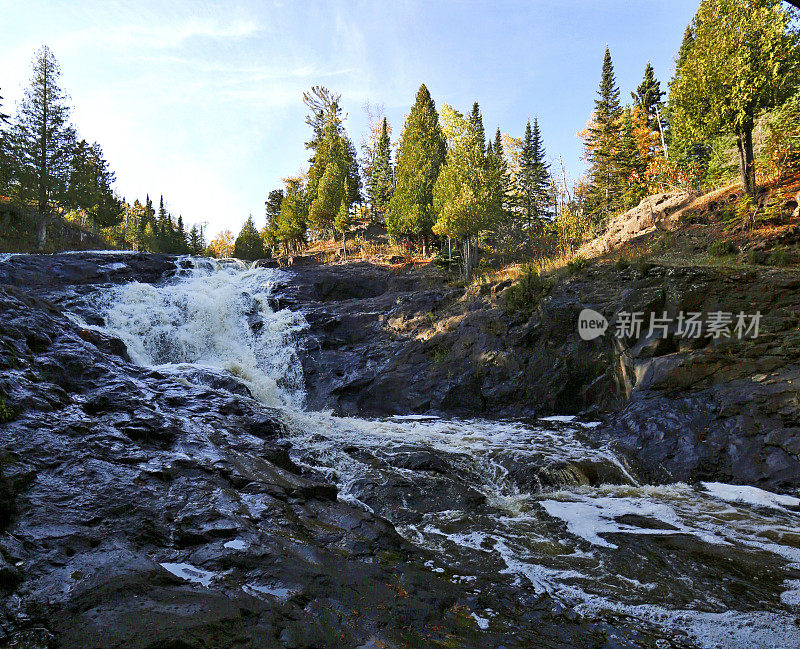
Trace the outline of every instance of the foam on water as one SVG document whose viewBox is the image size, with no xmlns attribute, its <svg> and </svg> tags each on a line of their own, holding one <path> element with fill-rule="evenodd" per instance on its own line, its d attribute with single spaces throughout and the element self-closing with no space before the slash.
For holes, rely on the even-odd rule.
<svg viewBox="0 0 800 649">
<path fill-rule="evenodd" d="M 307 326 L 301 314 L 287 310 L 274 311 L 269 303 L 273 287 L 283 271 L 275 269 L 251 269 L 241 262 L 222 260 L 218 263 L 204 262 L 178 280 L 162 286 L 134 282 L 117 288 L 112 292 L 105 311 L 107 329 L 124 341 L 133 360 L 139 364 L 179 373 L 194 368 L 228 373 L 243 381 L 257 399 L 272 406 L 299 408 L 303 400 L 303 379 L 293 340 Z"/>
<path fill-rule="evenodd" d="M 434 552 L 443 561 L 429 562 L 429 568 L 459 583 L 480 584 L 470 567 L 479 561 L 524 588 L 548 593 L 589 616 L 612 610 L 688 634 L 697 645 L 708 648 L 800 646 L 800 631 L 788 610 L 800 606 L 800 581 L 790 569 L 800 569 L 800 545 L 796 531 L 800 523 L 800 499 L 752 488 L 714 483 L 641 486 L 613 450 L 589 442 L 584 433 L 596 424 L 579 424 L 567 416 L 551 417 L 540 425 L 484 420 L 458 420 L 414 415 L 375 420 L 331 416 L 328 412 L 303 412 L 303 379 L 294 344 L 307 325 L 301 314 L 270 308 L 271 291 L 283 272 L 273 269 L 252 269 L 234 260 L 194 260 L 194 268 L 162 286 L 133 283 L 115 289 L 105 309 L 107 327 L 125 341 L 133 361 L 174 373 L 179 380 L 192 380 L 193 369 L 232 375 L 246 384 L 257 399 L 283 409 L 293 447 L 293 460 L 321 472 L 339 487 L 340 499 L 371 511 L 358 487 L 366 477 L 381 485 L 380 471 L 390 471 L 411 485 L 420 478 L 419 472 L 389 463 L 378 470 L 369 457 L 386 457 L 411 450 L 428 452 L 444 459 L 487 500 L 474 510 L 429 511 L 419 520 L 396 525 L 405 538 Z M 696 600 L 673 606 L 661 600 L 665 582 L 685 576 L 636 571 L 625 552 L 628 543 L 653 543 L 667 535 L 677 535 L 725 552 L 769 553 L 787 564 L 780 599 L 770 610 L 725 611 L 699 588 Z M 541 467 L 544 461 L 562 465 L 585 462 L 612 468 L 625 484 L 582 485 L 529 492 L 519 487 L 508 466 Z M 180 577 L 208 586 L 215 575 L 186 564 L 161 564 Z M 293 592 L 283 585 L 248 584 L 251 593 L 286 598 Z M 242 494 L 242 501 L 256 517 L 265 507 L 258 497 Z M 472 614 L 479 629 L 490 625 L 490 613 Z M 241 538 L 225 542 L 225 550 L 241 550 L 247 545 Z"/>
</svg>

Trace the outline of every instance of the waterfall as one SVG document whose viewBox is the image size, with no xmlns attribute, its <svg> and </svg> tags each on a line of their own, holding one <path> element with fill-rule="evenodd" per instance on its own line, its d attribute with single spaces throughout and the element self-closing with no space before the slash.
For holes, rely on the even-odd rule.
<svg viewBox="0 0 800 649">
<path fill-rule="evenodd" d="M 287 310 L 274 310 L 271 305 L 273 290 L 285 272 L 278 269 L 256 268 L 235 260 L 203 260 L 191 260 L 191 267 L 182 270 L 178 277 L 161 286 L 134 282 L 114 289 L 108 297 L 104 312 L 107 330 L 124 341 L 133 362 L 169 371 L 189 373 L 198 369 L 230 373 L 242 381 L 256 398 L 270 406 L 295 409 L 303 404 L 303 377 L 294 342 L 297 336 L 307 325 L 301 314 Z"/>
</svg>

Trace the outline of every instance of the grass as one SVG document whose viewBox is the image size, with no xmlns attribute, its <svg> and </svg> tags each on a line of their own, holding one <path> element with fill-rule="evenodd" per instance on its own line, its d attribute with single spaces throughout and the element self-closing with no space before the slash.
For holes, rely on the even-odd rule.
<svg viewBox="0 0 800 649">
<path fill-rule="evenodd" d="M 737 250 L 733 244 L 727 241 L 715 241 L 710 244 L 708 248 L 708 253 L 715 257 L 722 257 L 735 254 Z"/>
</svg>

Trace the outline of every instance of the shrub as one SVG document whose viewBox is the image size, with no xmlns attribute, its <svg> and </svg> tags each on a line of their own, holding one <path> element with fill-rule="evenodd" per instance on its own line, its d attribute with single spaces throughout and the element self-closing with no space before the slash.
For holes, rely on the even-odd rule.
<svg viewBox="0 0 800 649">
<path fill-rule="evenodd" d="M 625 257 L 621 257 L 615 261 L 614 265 L 616 269 L 621 271 L 626 269 L 630 267 L 630 263 Z"/>
<path fill-rule="evenodd" d="M 787 250 L 776 250 L 770 254 L 768 261 L 770 265 L 785 267 L 791 265 L 793 262 L 793 255 Z"/>
<path fill-rule="evenodd" d="M 566 264 L 567 272 L 571 275 L 577 275 L 582 272 L 586 265 L 586 260 L 582 257 L 577 257 Z"/>
<path fill-rule="evenodd" d="M 648 258 L 644 255 L 638 257 L 634 260 L 633 265 L 636 271 L 642 275 L 647 275 L 652 268 L 652 264 L 648 260 Z"/>
<path fill-rule="evenodd" d="M 507 289 L 505 296 L 506 309 L 513 312 L 530 312 L 538 305 L 540 301 L 551 289 L 551 283 L 540 275 L 538 269 L 532 265 L 526 265 L 516 283 Z"/>
<path fill-rule="evenodd" d="M 736 253 L 736 248 L 730 242 L 722 241 L 716 241 L 709 245 L 708 250 L 709 254 L 716 257 L 722 257 Z"/>
<path fill-rule="evenodd" d="M 763 152 L 768 171 L 774 175 L 781 176 L 800 170 L 800 91 L 796 91 L 793 96 L 767 117 L 766 130 L 767 134 Z"/>
</svg>

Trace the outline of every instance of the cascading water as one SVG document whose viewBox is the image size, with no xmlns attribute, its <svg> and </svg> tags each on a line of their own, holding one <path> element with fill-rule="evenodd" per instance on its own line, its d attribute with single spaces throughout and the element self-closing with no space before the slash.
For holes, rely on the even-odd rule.
<svg viewBox="0 0 800 649">
<path fill-rule="evenodd" d="M 241 380 L 260 401 L 275 407 L 298 408 L 303 404 L 302 373 L 292 341 L 305 325 L 302 315 L 285 310 L 274 311 L 270 306 L 270 298 L 278 271 L 274 269 L 250 269 L 245 263 L 234 260 L 219 262 L 198 260 L 177 280 L 159 287 L 135 282 L 122 286 L 112 294 L 105 316 L 108 329 L 124 341 L 133 360 L 139 364 L 188 373 L 196 369 L 226 372 Z"/>
<path fill-rule="evenodd" d="M 800 630 L 794 621 L 800 604 L 800 499 L 743 487 L 716 484 L 648 486 L 638 484 L 626 466 L 610 449 L 592 444 L 585 425 L 558 418 L 534 423 L 406 417 L 379 420 L 345 418 L 303 410 L 303 379 L 295 347 L 306 325 L 301 313 L 273 309 L 273 291 L 285 278 L 282 270 L 251 268 L 241 262 L 194 260 L 182 274 L 160 286 L 132 283 L 116 289 L 103 308 L 107 329 L 124 340 L 134 362 L 176 374 L 180 380 L 205 381 L 210 375 L 237 379 L 261 402 L 282 409 L 292 435 L 294 460 L 322 472 L 340 487 L 340 498 L 389 518 L 406 539 L 436 553 L 428 567 L 473 588 L 490 602 L 494 586 L 501 581 L 521 591 L 548 592 L 589 616 L 602 609 L 658 623 L 704 647 L 800 647 Z M 487 626 L 493 614 L 490 604 L 475 620 Z"/>
</svg>

